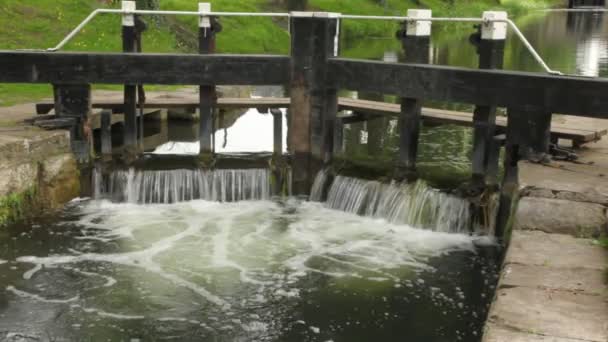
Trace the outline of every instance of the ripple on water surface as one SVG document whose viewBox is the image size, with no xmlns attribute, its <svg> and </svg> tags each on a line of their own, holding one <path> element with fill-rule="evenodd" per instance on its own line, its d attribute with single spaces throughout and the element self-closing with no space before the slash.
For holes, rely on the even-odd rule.
<svg viewBox="0 0 608 342">
<path fill-rule="evenodd" d="M 75 204 L 63 221 L 34 229 L 7 242 L 8 252 L 0 257 L 14 261 L 0 266 L 7 304 L 1 309 L 0 330 L 42 337 L 46 335 L 69 339 L 175 338 L 180 339 L 241 341 L 366 341 L 373 338 L 384 340 L 439 341 L 470 340 L 478 337 L 496 272 L 494 264 L 487 255 L 493 248 L 476 248 L 473 239 L 467 235 L 433 232 L 327 209 L 317 203 L 256 201 L 233 203 L 197 201 L 166 205 L 113 204 L 104 200 Z M 36 245 L 37 240 L 50 242 Z"/>
</svg>

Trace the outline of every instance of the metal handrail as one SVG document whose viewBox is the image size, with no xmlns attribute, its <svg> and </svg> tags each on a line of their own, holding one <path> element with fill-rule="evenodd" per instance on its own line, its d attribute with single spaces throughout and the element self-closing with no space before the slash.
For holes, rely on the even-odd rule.
<svg viewBox="0 0 608 342">
<path fill-rule="evenodd" d="M 134 10 L 112 9 L 96 9 L 87 17 L 58 44 L 52 48 L 48 48 L 47 51 L 54 52 L 60 50 L 86 26 L 91 21 L 99 14 L 148 15 L 169 15 L 231 17 L 276 17 L 289 18 L 293 16 L 291 13 L 259 13 L 237 12 L 176 11 L 158 10 Z M 503 22 L 507 24 L 515 33 L 534 58 L 547 73 L 557 75 L 564 75 L 559 71 L 553 70 L 549 67 L 512 20 L 508 19 L 500 19 L 490 20 L 479 18 L 452 18 L 444 17 L 416 18 L 404 16 L 376 16 L 354 15 L 336 14 L 331 18 L 343 19 L 366 20 L 416 21 L 445 22 L 469 22 L 480 23 Z"/>
</svg>

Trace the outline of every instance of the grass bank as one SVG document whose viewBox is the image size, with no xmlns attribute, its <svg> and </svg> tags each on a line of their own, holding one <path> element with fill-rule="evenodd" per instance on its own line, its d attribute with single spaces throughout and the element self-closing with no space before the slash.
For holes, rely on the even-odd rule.
<svg viewBox="0 0 608 342">
<path fill-rule="evenodd" d="M 97 0 L 39 0 L 33 1 L 11 0 L 1 0 L 0 5 L 0 49 L 46 49 L 55 45 L 60 41 L 93 10 L 99 7 L 112 7 Z M 116 52 L 122 50 L 121 35 L 121 20 L 119 16 L 113 15 L 100 15 L 93 21 L 71 42 L 63 49 L 69 51 L 81 51 Z M 52 88 L 48 85 L 22 84 L 24 85 L 0 84 L 0 106 L 6 106 L 52 96 Z M 171 52 L 179 49 L 175 35 L 170 32 L 167 27 L 159 25 L 149 25 L 149 29 L 145 36 L 144 48 L 150 52 Z"/>
</svg>

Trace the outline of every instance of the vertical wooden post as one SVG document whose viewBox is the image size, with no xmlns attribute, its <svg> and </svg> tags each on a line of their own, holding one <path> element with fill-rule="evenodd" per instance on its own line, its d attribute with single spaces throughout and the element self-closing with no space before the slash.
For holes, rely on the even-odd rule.
<svg viewBox="0 0 608 342">
<path fill-rule="evenodd" d="M 213 119 L 217 99 L 215 86 L 211 85 L 201 85 L 199 92 L 199 128 L 200 156 L 212 156 L 214 152 L 213 140 L 214 130 Z M 199 20 L 199 54 L 210 54 L 215 53 L 215 29 L 211 17 L 202 15 Z M 199 3 L 199 12 L 211 12 L 211 3 Z"/>
<path fill-rule="evenodd" d="M 133 84 L 124 85 L 124 144 L 127 154 L 136 152 L 137 146 L 137 85 Z M 122 19 L 122 34 L 123 52 L 131 53 L 136 52 L 137 48 L 135 21 L 134 14 L 123 14 Z M 136 1 L 122 1 L 122 9 L 128 11 L 132 11 L 136 10 Z"/>
<path fill-rule="evenodd" d="M 520 159 L 520 152 L 521 146 L 518 140 L 518 135 L 522 125 L 525 125 L 525 111 L 508 108 L 508 120 L 506 140 L 506 150 L 504 164 L 504 174 L 502 182 L 499 204 L 496 221 L 495 235 L 499 240 L 508 239 L 509 222 L 511 218 L 515 202 L 519 193 L 519 172 L 518 163 Z"/>
<path fill-rule="evenodd" d="M 273 152 L 275 157 L 278 158 L 283 155 L 283 112 L 279 109 L 271 109 L 270 112 L 273 117 Z"/>
<path fill-rule="evenodd" d="M 335 53 L 335 38 L 337 26 L 337 15 L 330 13 L 292 12 L 291 21 L 291 50 L 292 54 L 290 92 L 291 101 L 290 114 L 290 145 L 293 149 L 292 176 L 292 190 L 295 196 L 301 195 L 308 196 L 315 175 L 320 169 L 323 162 L 331 156 L 333 141 L 333 122 L 336 116 L 337 106 L 337 91 L 327 88 L 326 76 L 327 72 L 327 59 Z"/>
<path fill-rule="evenodd" d="M 340 118 L 336 118 L 334 122 L 333 152 L 334 156 L 340 156 L 342 155 L 344 151 L 343 152 L 344 134 L 343 136 L 344 128 L 344 124 L 342 119 Z"/>
<path fill-rule="evenodd" d="M 536 162 L 542 162 L 549 159 L 548 153 L 551 141 L 551 131 L 552 113 L 543 109 L 539 109 L 535 111 L 529 111 L 529 139 L 525 156 L 529 160 Z"/>
<path fill-rule="evenodd" d="M 324 166 L 330 165 L 333 160 L 334 153 L 335 131 L 338 109 L 338 90 L 334 88 L 329 88 L 326 86 L 324 90 L 325 103 L 325 107 L 322 114 L 323 126 L 322 156 Z M 328 71 L 325 65 L 328 57 L 337 57 L 339 54 L 340 19 L 328 19 L 338 17 L 334 14 L 328 14 L 327 26 L 323 34 L 326 36 L 325 47 L 326 54 L 324 58 L 319 61 L 323 67 L 318 76 L 323 80 L 321 86 L 328 84 L 325 82 Z"/>
<path fill-rule="evenodd" d="M 323 128 L 323 163 L 325 167 L 331 164 L 333 160 L 335 148 L 334 147 L 336 130 L 336 126 L 338 107 L 338 98 L 336 89 L 331 89 L 326 91 L 326 98 L 327 100 L 325 112 L 325 118 Z"/>
<path fill-rule="evenodd" d="M 401 98 L 401 113 L 399 117 L 400 141 L 400 147 L 396 178 L 400 181 L 414 178 L 416 173 L 416 163 L 421 121 L 421 117 L 422 99 L 410 98 Z M 408 11 L 408 17 L 418 19 L 416 20 L 407 22 L 405 33 L 401 38 L 403 47 L 405 51 L 405 63 L 429 64 L 430 37 L 431 33 L 431 21 L 425 20 L 432 17 L 432 10 L 422 10 L 412 9 Z"/>
<path fill-rule="evenodd" d="M 92 134 L 89 119 L 89 114 L 91 110 L 91 88 L 89 84 L 84 84 L 80 85 L 54 85 L 55 109 L 56 115 L 61 118 L 68 118 L 72 119 L 72 124 L 70 128 L 70 134 L 71 148 L 75 156 L 79 163 L 89 163 L 91 154 L 91 144 Z"/>
<path fill-rule="evenodd" d="M 108 157 L 112 155 L 112 136 L 111 129 L 112 111 L 108 110 L 104 110 L 101 114 L 101 151 L 103 157 Z"/>
<path fill-rule="evenodd" d="M 473 186 L 483 188 L 487 180 L 488 170 L 491 166 L 489 164 L 493 151 L 491 149 L 492 141 L 495 134 L 496 110 L 496 106 L 476 106 L 473 118 L 474 123 L 472 164 Z M 503 63 L 504 48 L 507 31 L 507 24 L 504 22 L 494 22 L 489 20 L 498 19 L 507 19 L 507 13 L 489 11 L 483 13 L 483 18 L 487 21 L 482 24 L 479 40 L 474 36 L 474 40 L 477 45 L 479 57 L 479 69 L 502 69 Z M 499 161 L 494 158 L 493 161 Z"/>
<path fill-rule="evenodd" d="M 506 138 L 505 135 L 499 135 L 493 137 L 490 144 L 489 151 L 488 161 L 488 165 L 486 173 L 486 183 L 488 187 L 493 188 L 497 188 L 498 184 L 499 165 L 501 148 Z"/>
</svg>

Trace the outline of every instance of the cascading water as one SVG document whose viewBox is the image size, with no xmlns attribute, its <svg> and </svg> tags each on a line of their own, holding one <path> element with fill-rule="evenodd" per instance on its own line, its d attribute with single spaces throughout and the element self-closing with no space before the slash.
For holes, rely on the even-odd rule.
<svg viewBox="0 0 608 342">
<path fill-rule="evenodd" d="M 98 170 L 94 170 L 94 199 L 110 199 L 117 202 L 140 203 L 172 203 L 200 199 L 213 201 L 228 202 L 247 200 L 262 200 L 271 198 L 270 183 L 270 172 L 265 169 L 219 170 L 182 169 L 178 170 L 163 170 L 159 171 L 131 169 L 127 170 L 116 170 L 105 176 Z"/>
<path fill-rule="evenodd" d="M 332 183 L 325 206 L 332 209 L 336 209 L 355 214 L 385 219 L 392 223 L 407 224 L 415 227 L 444 232 L 468 232 L 472 224 L 470 208 L 470 203 L 463 199 L 443 193 L 429 187 L 422 180 L 412 184 L 385 184 L 375 181 L 369 181 L 341 176 L 337 176 Z M 322 171 L 317 176 L 311 197 L 315 200 L 320 200 L 323 186 L 327 178 L 326 172 Z"/>
</svg>

